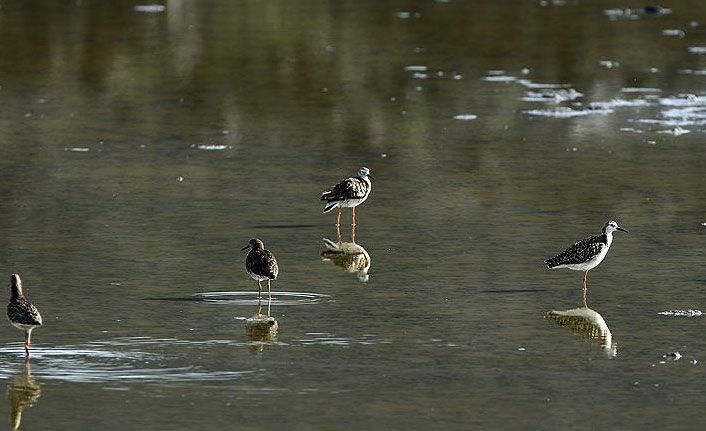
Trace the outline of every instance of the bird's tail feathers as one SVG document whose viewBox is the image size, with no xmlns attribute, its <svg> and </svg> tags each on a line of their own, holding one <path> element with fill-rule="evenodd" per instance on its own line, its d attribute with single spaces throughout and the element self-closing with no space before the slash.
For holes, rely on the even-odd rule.
<svg viewBox="0 0 706 431">
<path fill-rule="evenodd" d="M 337 206 L 339 202 L 335 201 L 330 201 L 328 202 L 327 202 L 323 210 L 323 213 L 327 213 L 331 211 Z"/>
</svg>

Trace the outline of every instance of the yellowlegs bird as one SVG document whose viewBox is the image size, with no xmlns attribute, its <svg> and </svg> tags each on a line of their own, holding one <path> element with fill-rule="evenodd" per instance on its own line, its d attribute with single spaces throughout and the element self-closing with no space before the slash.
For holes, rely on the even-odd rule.
<svg viewBox="0 0 706 431">
<path fill-rule="evenodd" d="M 22 282 L 18 274 L 13 274 L 10 276 L 11 290 L 11 298 L 7 308 L 7 315 L 8 319 L 13 326 L 25 332 L 25 351 L 27 356 L 29 356 L 29 348 L 31 340 L 31 333 L 34 328 L 42 325 L 42 318 L 36 307 L 23 295 Z"/>
<path fill-rule="evenodd" d="M 606 222 L 602 230 L 602 234 L 589 237 L 579 241 L 556 256 L 544 261 L 549 269 L 560 268 L 567 268 L 579 271 L 583 271 L 583 287 L 582 289 L 584 306 L 587 306 L 586 301 L 586 287 L 587 272 L 600 264 L 605 257 L 613 241 L 613 232 L 616 230 L 626 232 L 628 231 L 618 226 L 618 224 L 613 220 Z"/>
<path fill-rule="evenodd" d="M 276 280 L 279 271 L 277 262 L 273 254 L 264 248 L 264 243 L 259 239 L 251 239 L 248 245 L 241 250 L 251 249 L 246 258 L 246 269 L 249 275 L 258 282 L 258 314 L 261 314 L 261 281 L 267 280 L 267 284 L 269 297 L 268 308 L 268 317 L 270 314 L 271 294 L 270 281 Z"/>
<path fill-rule="evenodd" d="M 352 207 L 352 234 L 353 242 L 355 239 L 355 207 L 364 202 L 368 197 L 372 187 L 371 182 L 374 178 L 367 167 L 361 167 L 356 176 L 350 177 L 343 180 L 328 190 L 323 192 L 320 199 L 326 202 L 322 213 L 327 213 L 331 211 L 335 208 L 338 208 L 338 214 L 336 224 L 338 238 L 340 242 L 340 220 L 343 207 Z"/>
</svg>

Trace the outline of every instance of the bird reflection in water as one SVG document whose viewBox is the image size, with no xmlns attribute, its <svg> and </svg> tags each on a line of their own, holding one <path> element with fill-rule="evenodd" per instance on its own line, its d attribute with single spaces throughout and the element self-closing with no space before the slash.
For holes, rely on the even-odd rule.
<svg viewBox="0 0 706 431">
<path fill-rule="evenodd" d="M 617 354 L 617 346 L 613 339 L 609 328 L 602 316 L 597 312 L 587 307 L 582 307 L 563 311 L 553 311 L 549 312 L 545 315 L 545 319 L 551 320 L 561 326 L 568 328 L 576 334 L 584 337 L 592 341 L 599 342 L 606 355 L 614 358 Z"/>
<path fill-rule="evenodd" d="M 371 265 L 371 258 L 367 251 L 360 245 L 354 242 L 334 242 L 324 237 L 323 239 L 326 250 L 322 251 L 320 255 L 324 261 L 329 261 L 340 267 L 346 272 L 355 273 L 361 282 L 367 282 L 369 278 L 368 272 Z"/>
<path fill-rule="evenodd" d="M 24 372 L 16 375 L 11 378 L 7 388 L 7 398 L 9 402 L 9 424 L 11 430 L 17 430 L 20 426 L 22 414 L 27 407 L 31 407 L 36 404 L 41 394 L 41 386 L 37 380 L 30 374 L 30 363 L 27 357 L 24 364 Z"/>
<path fill-rule="evenodd" d="M 253 343 L 250 346 L 253 353 L 260 353 L 263 351 L 266 344 L 276 341 L 278 328 L 278 322 L 274 318 L 257 315 L 246 320 L 245 329 L 247 339 Z"/>
</svg>

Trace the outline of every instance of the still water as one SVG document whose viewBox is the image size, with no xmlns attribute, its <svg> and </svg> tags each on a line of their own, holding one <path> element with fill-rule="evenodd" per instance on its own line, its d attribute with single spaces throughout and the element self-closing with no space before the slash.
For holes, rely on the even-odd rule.
<svg viewBox="0 0 706 431">
<path fill-rule="evenodd" d="M 700 429 L 706 417 L 704 318 L 657 314 L 669 310 L 704 310 L 706 71 L 706 10 L 701 1 L 665 1 L 657 11 L 634 1 L 575 0 L 519 1 L 167 1 L 158 5 L 121 1 L 8 1 L 0 7 L 0 208 L 0 273 L 20 272 L 29 296 L 43 314 L 45 325 L 34 332 L 31 362 L 25 365 L 20 332 L 5 324 L 0 345 L 0 377 L 8 389 L 0 411 L 11 429 L 247 429 Z M 581 238 L 596 233 L 611 218 L 631 232 L 617 235 L 606 260 L 589 274 L 588 304 L 610 330 L 597 340 L 544 315 L 581 306 L 580 272 L 546 269 L 541 261 Z M 245 273 L 242 247 L 258 236 L 278 258 L 280 270 L 271 307 L 278 331 L 246 335 L 246 320 L 256 312 L 256 283 Z M 350 211 L 343 212 L 343 243 L 336 243 L 335 214 L 321 215 L 320 192 L 361 167 L 368 166 L 376 178 L 371 196 L 357 211 L 356 244 L 350 242 Z"/>
</svg>

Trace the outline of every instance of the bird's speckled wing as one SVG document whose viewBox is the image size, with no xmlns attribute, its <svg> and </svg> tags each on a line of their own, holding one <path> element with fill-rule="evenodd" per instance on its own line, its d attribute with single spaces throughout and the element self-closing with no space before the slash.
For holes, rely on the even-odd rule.
<svg viewBox="0 0 706 431">
<path fill-rule="evenodd" d="M 24 298 L 20 298 L 11 301 L 7 307 L 7 316 L 10 321 L 14 323 L 20 324 L 33 325 L 37 326 L 42 325 L 42 318 L 36 307 Z"/>
<path fill-rule="evenodd" d="M 603 235 L 598 235 L 589 237 L 577 242 L 572 246 L 568 248 L 556 256 L 546 260 L 545 262 L 549 268 L 561 265 L 581 264 L 590 260 L 600 254 L 607 245 L 607 238 Z"/>
<path fill-rule="evenodd" d="M 352 177 L 344 180 L 335 185 L 329 190 L 322 193 L 321 200 L 328 201 L 337 201 L 351 199 L 361 199 L 366 196 L 367 188 L 367 183 L 362 179 L 358 177 Z"/>
<path fill-rule="evenodd" d="M 275 280 L 278 275 L 278 265 L 274 256 L 270 251 L 263 249 L 252 249 L 248 254 L 246 260 L 246 268 L 248 272 Z"/>
</svg>

